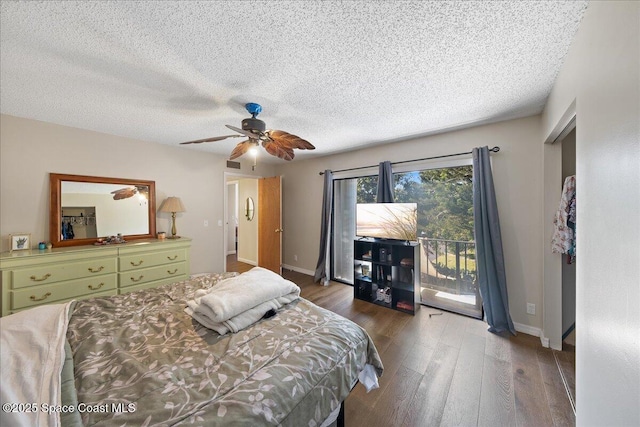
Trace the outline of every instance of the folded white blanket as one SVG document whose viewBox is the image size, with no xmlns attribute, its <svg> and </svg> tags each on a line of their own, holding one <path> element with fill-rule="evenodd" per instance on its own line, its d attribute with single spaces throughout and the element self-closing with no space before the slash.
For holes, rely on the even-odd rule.
<svg viewBox="0 0 640 427">
<path fill-rule="evenodd" d="M 0 358 L 2 362 L 0 369 L 0 400 L 3 405 L 3 410 L 0 414 L 0 426 L 60 426 L 60 411 L 43 411 L 41 405 L 57 406 L 61 405 L 61 384 L 60 377 L 65 357 L 64 346 L 68 321 L 68 314 L 71 302 L 63 304 L 44 305 L 10 315 L 0 319 Z M 4 404 L 21 404 L 15 411 L 10 406 L 7 411 Z"/>
<path fill-rule="evenodd" d="M 263 317 L 265 313 L 271 309 L 275 310 L 299 298 L 300 288 L 292 282 L 269 270 L 259 267 L 254 268 L 240 275 L 220 282 L 210 289 L 196 291 L 193 300 L 187 301 L 188 307 L 184 310 L 201 324 L 222 334 L 229 331 L 236 332 L 254 323 Z"/>
<path fill-rule="evenodd" d="M 295 293 L 291 294 L 264 302 L 229 319 L 222 322 L 213 322 L 205 315 L 199 312 L 194 311 L 190 306 L 184 310 L 197 321 L 204 326 L 217 332 L 222 336 L 229 332 L 235 333 L 249 326 L 263 318 L 265 314 L 270 310 L 277 310 L 283 306 L 298 299 L 299 295 Z"/>
</svg>

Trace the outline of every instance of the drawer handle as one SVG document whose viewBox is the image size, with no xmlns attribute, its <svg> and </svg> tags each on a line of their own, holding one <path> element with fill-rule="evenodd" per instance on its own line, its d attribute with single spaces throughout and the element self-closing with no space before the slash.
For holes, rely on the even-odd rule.
<svg viewBox="0 0 640 427">
<path fill-rule="evenodd" d="M 129 263 L 133 266 L 140 266 L 143 262 L 143 260 L 141 260 L 137 263 L 136 263 L 132 261 Z"/>
<path fill-rule="evenodd" d="M 40 282 L 45 280 L 52 276 L 48 273 L 46 274 L 40 278 L 39 279 L 34 276 L 32 276 L 29 278 L 33 281 Z"/>
<path fill-rule="evenodd" d="M 97 287 L 94 287 L 92 284 L 88 285 L 88 288 L 91 290 L 97 290 L 101 288 L 101 287 L 105 284 L 101 282 Z"/>
<path fill-rule="evenodd" d="M 176 255 L 172 257 L 171 256 L 167 256 L 168 259 L 172 261 L 176 259 L 177 259 L 178 255 Z"/>
<path fill-rule="evenodd" d="M 178 270 L 177 268 L 172 271 L 167 270 L 167 273 L 172 275 L 176 273 Z"/>
<path fill-rule="evenodd" d="M 88 269 L 90 272 L 95 273 L 102 271 L 104 268 L 104 266 L 101 266 L 97 269 L 93 269 L 95 268 L 89 267 Z"/>
<path fill-rule="evenodd" d="M 34 295 L 30 296 L 30 299 L 33 301 L 41 301 L 47 299 L 51 294 L 52 293 L 48 292 L 45 294 L 40 298 L 38 298 Z"/>
<path fill-rule="evenodd" d="M 131 278 L 130 277 L 131 281 L 136 282 L 138 282 L 143 279 L 144 276 L 142 275 L 140 275 L 138 279 L 136 279 L 132 277 Z"/>
</svg>

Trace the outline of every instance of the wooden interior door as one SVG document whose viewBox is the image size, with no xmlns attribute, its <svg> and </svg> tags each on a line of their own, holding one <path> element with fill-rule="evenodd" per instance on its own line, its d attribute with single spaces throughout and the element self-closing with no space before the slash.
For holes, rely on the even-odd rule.
<svg viewBox="0 0 640 427">
<path fill-rule="evenodd" d="M 257 208 L 258 216 L 258 265 L 275 272 L 281 275 L 282 229 L 281 210 L 282 206 L 281 189 L 281 176 L 258 179 L 258 204 Z"/>
</svg>

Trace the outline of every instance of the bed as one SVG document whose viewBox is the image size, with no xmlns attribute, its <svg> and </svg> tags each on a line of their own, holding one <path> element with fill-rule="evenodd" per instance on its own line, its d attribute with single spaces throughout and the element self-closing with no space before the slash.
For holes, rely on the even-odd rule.
<svg viewBox="0 0 640 427">
<path fill-rule="evenodd" d="M 185 312 L 185 304 L 198 289 L 208 289 L 238 273 L 204 274 L 182 282 L 126 294 L 41 307 L 9 316 L 2 319 L 2 421 L 23 420 L 25 425 L 107 425 L 130 426 L 167 425 L 244 425 L 322 426 L 334 420 L 342 403 L 363 373 L 372 371 L 380 377 L 383 367 L 374 344 L 366 332 L 353 322 L 301 298 L 284 306 L 273 314 L 236 333 L 221 335 L 203 326 Z M 26 350 L 35 357 L 23 357 Z M 34 344 L 43 347 L 34 351 Z"/>
</svg>

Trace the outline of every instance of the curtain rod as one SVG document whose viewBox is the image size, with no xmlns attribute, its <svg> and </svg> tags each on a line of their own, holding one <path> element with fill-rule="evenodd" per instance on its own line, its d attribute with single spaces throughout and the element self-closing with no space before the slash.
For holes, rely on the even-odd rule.
<svg viewBox="0 0 640 427">
<path fill-rule="evenodd" d="M 472 154 L 472 152 L 463 152 L 459 153 L 437 156 L 410 160 L 405 161 L 393 162 L 390 164 L 394 165 L 427 160 L 437 159 L 450 157 L 463 155 Z M 341 172 L 372 168 L 379 165 L 369 165 L 371 166 L 366 166 L 351 168 L 332 171 L 330 172 Z M 496 146 L 488 150 L 491 152 L 499 152 L 501 147 Z M 324 175 L 324 171 L 320 172 L 319 171 L 319 175 Z"/>
</svg>

